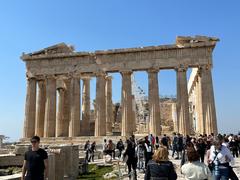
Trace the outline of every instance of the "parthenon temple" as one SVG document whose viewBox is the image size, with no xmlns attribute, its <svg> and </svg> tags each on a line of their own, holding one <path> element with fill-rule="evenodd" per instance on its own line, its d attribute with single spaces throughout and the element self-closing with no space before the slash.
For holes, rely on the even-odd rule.
<svg viewBox="0 0 240 180">
<path fill-rule="evenodd" d="M 131 77 L 134 71 L 145 71 L 148 75 L 148 100 L 149 116 L 147 133 L 155 135 L 161 135 L 162 131 L 162 124 L 160 116 L 161 108 L 160 103 L 159 88 L 158 73 L 164 69 L 176 71 L 176 87 L 177 91 L 176 102 L 176 119 L 174 123 L 174 131 L 185 135 L 197 133 L 202 134 L 217 133 L 217 125 L 212 77 L 212 52 L 218 40 L 217 38 L 202 36 L 189 37 L 177 36 L 175 44 L 134 48 L 117 49 L 91 52 L 76 52 L 73 47 L 62 43 L 49 47 L 39 51 L 27 54 L 23 53 L 21 58 L 26 64 L 27 89 L 23 138 L 29 138 L 35 135 L 45 138 L 50 138 L 91 136 L 106 136 L 113 135 L 113 123 L 112 80 L 110 73 L 120 73 L 122 78 L 121 101 L 121 107 L 120 136 L 129 136 L 136 133 L 136 118 L 133 108 L 132 79 Z M 90 79 L 96 77 L 96 97 L 94 103 L 94 113 L 91 113 L 90 90 Z M 191 68 L 192 71 L 188 82 L 186 71 Z M 93 114 L 93 125 L 89 122 Z"/>
</svg>

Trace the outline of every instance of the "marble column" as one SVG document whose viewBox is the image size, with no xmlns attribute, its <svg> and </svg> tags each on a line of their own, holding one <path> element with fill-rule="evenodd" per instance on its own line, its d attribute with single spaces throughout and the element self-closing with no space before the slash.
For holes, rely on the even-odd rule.
<svg viewBox="0 0 240 180">
<path fill-rule="evenodd" d="M 46 80 L 46 100 L 45 111 L 44 128 L 44 137 L 55 137 L 56 127 L 56 81 L 55 77 L 47 77 Z"/>
<path fill-rule="evenodd" d="M 46 95 L 46 85 L 44 80 L 40 80 L 36 83 L 38 83 L 38 87 L 37 102 L 36 119 L 35 130 L 35 134 L 39 136 L 39 137 L 43 137 L 44 135 L 44 121 L 45 111 Z"/>
<path fill-rule="evenodd" d="M 122 78 L 122 110 L 121 108 L 122 116 L 122 128 L 121 135 L 124 136 L 128 136 L 132 135 L 133 132 L 132 127 L 132 90 L 131 77 L 132 71 L 123 71 L 121 72 Z"/>
<path fill-rule="evenodd" d="M 106 135 L 112 135 L 112 126 L 113 118 L 112 97 L 112 78 L 111 76 L 107 76 L 106 79 Z"/>
<path fill-rule="evenodd" d="M 201 85 L 202 105 L 203 119 L 205 123 L 205 129 L 207 134 L 211 134 L 212 133 L 216 134 L 218 133 L 217 126 L 216 114 L 215 105 L 214 95 L 213 88 L 212 80 L 211 67 L 210 65 L 208 65 L 200 67 L 200 71 L 201 81 L 202 87 Z"/>
<path fill-rule="evenodd" d="M 106 74 L 101 72 L 96 74 L 96 102 L 95 127 L 95 136 L 105 136 L 106 134 L 106 105 L 105 88 L 106 84 L 105 75 Z"/>
<path fill-rule="evenodd" d="M 177 120 L 178 124 L 179 132 L 180 133 L 184 135 L 188 135 L 190 134 L 190 130 L 189 113 L 189 109 L 188 94 L 187 85 L 186 68 L 181 67 L 176 69 L 177 73 Z"/>
<path fill-rule="evenodd" d="M 82 97 L 82 112 L 81 135 L 86 136 L 86 135 L 90 135 L 90 82 L 91 78 L 89 77 L 83 77 L 82 80 L 83 80 Z"/>
<path fill-rule="evenodd" d="M 28 78 L 27 81 L 27 92 L 25 108 L 25 117 L 24 124 L 23 137 L 26 138 L 31 138 L 35 133 L 35 124 L 36 106 L 36 79 L 34 78 Z"/>
<path fill-rule="evenodd" d="M 66 127 L 69 127 L 71 116 L 71 112 L 70 114 L 71 110 L 71 79 L 67 78 L 63 80 L 64 84 L 64 104 L 63 113 L 64 111 L 63 116 L 63 127 L 64 127 L 62 131 L 62 136 L 64 137 L 68 137 L 69 135 L 69 128 Z"/>
<path fill-rule="evenodd" d="M 75 137 L 80 135 L 80 82 L 79 78 L 75 77 L 73 77 L 71 81 L 71 114 L 70 112 L 71 116 L 69 127 L 69 136 L 71 137 Z"/>
<path fill-rule="evenodd" d="M 158 78 L 158 71 L 160 70 L 155 69 L 151 69 L 149 70 L 148 71 L 148 75 L 149 91 L 148 89 L 149 95 L 149 106 L 150 114 L 149 129 L 149 133 L 155 135 L 153 136 L 157 136 L 161 135 L 161 128 L 160 109 L 159 95 Z"/>
<path fill-rule="evenodd" d="M 198 75 L 196 83 L 196 95 L 197 109 L 196 107 L 197 112 L 197 116 L 198 120 L 197 118 L 199 128 L 199 132 L 202 134 L 205 134 L 206 130 L 205 132 L 205 119 L 203 119 L 203 115 L 202 102 L 202 89 L 201 76 L 198 71 Z"/>
<path fill-rule="evenodd" d="M 56 126 L 56 137 L 63 137 L 63 132 L 64 128 L 67 128 L 64 125 L 64 100 L 65 102 L 64 97 L 64 91 L 65 91 L 63 87 L 61 87 L 57 89 L 58 95 L 58 109 L 57 113 Z"/>
</svg>

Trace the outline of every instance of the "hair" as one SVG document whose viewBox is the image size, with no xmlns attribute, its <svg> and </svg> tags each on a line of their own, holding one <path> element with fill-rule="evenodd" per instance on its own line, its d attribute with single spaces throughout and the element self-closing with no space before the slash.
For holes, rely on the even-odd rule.
<svg viewBox="0 0 240 180">
<path fill-rule="evenodd" d="M 168 153 L 169 155 L 168 150 L 166 147 L 159 147 L 158 150 L 156 150 L 153 156 L 153 160 L 157 162 L 166 161 L 170 160 L 168 158 Z"/>
<path fill-rule="evenodd" d="M 188 160 L 191 162 L 198 161 L 200 157 L 199 156 L 198 152 L 194 149 L 192 149 L 192 148 L 188 150 L 187 153 Z"/>
<path fill-rule="evenodd" d="M 221 149 L 222 141 L 222 139 L 217 138 L 213 141 L 213 145 L 216 147 L 214 148 L 218 147 L 219 151 Z"/>
<path fill-rule="evenodd" d="M 40 142 L 40 137 L 38 136 L 34 136 L 31 138 L 31 142 L 33 140 L 37 140 L 35 141 Z"/>
</svg>

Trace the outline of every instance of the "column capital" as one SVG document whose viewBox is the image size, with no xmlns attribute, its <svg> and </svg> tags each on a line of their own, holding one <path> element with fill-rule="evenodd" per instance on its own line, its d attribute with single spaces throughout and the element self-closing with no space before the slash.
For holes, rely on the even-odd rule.
<svg viewBox="0 0 240 180">
<path fill-rule="evenodd" d="M 212 64 L 207 64 L 205 65 L 201 65 L 199 66 L 199 70 L 210 70 L 212 68 Z"/>
<path fill-rule="evenodd" d="M 106 78 L 106 80 L 112 80 L 113 78 L 114 77 L 108 75 L 104 78 Z"/>
<path fill-rule="evenodd" d="M 55 75 L 45 75 L 45 79 L 55 79 L 56 81 L 57 77 L 56 75 Z"/>
<path fill-rule="evenodd" d="M 27 76 L 26 78 L 28 81 L 31 80 L 36 80 L 38 79 L 34 76 L 30 77 Z"/>
<path fill-rule="evenodd" d="M 158 73 L 159 71 L 159 69 L 157 68 L 151 68 L 146 71 L 149 73 Z"/>
<path fill-rule="evenodd" d="M 86 80 L 91 80 L 91 77 L 89 76 L 81 76 L 81 78 L 83 81 Z"/>
<path fill-rule="evenodd" d="M 130 75 L 134 72 L 131 70 L 121 70 L 120 72 L 122 76 L 126 75 Z"/>
<path fill-rule="evenodd" d="M 103 71 L 98 71 L 94 73 L 96 77 L 101 77 L 101 76 L 105 77 L 106 75 L 107 74 Z"/>
<path fill-rule="evenodd" d="M 188 66 L 186 65 L 180 64 L 179 66 L 175 67 L 175 70 L 178 72 L 186 72 L 188 68 Z"/>
<path fill-rule="evenodd" d="M 46 78 L 46 76 L 44 75 L 36 75 L 35 77 L 39 83 L 39 81 L 44 81 Z"/>
</svg>

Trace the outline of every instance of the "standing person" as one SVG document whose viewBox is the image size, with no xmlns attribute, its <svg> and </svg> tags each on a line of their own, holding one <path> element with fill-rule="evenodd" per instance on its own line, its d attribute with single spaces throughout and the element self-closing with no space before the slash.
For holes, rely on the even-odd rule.
<svg viewBox="0 0 240 180">
<path fill-rule="evenodd" d="M 85 162 L 89 162 L 90 150 L 90 142 L 91 141 L 87 140 L 84 146 L 85 156 Z"/>
<path fill-rule="evenodd" d="M 154 147 L 155 141 L 155 139 L 153 135 L 151 133 L 148 137 L 148 141 L 149 141 L 151 146 Z"/>
<path fill-rule="evenodd" d="M 157 150 L 159 147 L 159 137 L 157 135 L 155 139 L 156 139 L 155 142 L 156 140 L 155 147 Z"/>
<path fill-rule="evenodd" d="M 184 177 L 188 180 L 202 180 L 206 179 L 211 180 L 212 178 L 211 173 L 207 165 L 206 165 L 202 162 L 199 161 L 199 155 L 196 150 L 192 148 L 192 149 L 187 151 L 188 160 L 189 162 L 185 164 L 181 167 L 181 172 L 186 176 Z"/>
<path fill-rule="evenodd" d="M 196 144 L 197 148 L 197 151 L 200 157 L 201 162 L 204 162 L 204 158 L 206 150 L 206 145 L 202 138 L 199 138 L 197 142 L 197 146 Z"/>
<path fill-rule="evenodd" d="M 107 152 L 107 148 L 108 144 L 106 139 L 104 139 L 103 148 L 103 153 L 105 156 Z"/>
<path fill-rule="evenodd" d="M 174 157 L 174 155 L 177 150 L 177 143 L 178 139 L 176 134 L 174 131 L 173 135 L 172 146 L 172 157 Z"/>
<path fill-rule="evenodd" d="M 144 146 L 144 142 L 143 141 L 139 141 L 137 145 L 135 150 L 137 154 L 138 163 L 137 164 L 138 169 L 140 169 L 144 170 L 145 166 L 144 165 L 144 148 L 145 150 Z"/>
<path fill-rule="evenodd" d="M 31 143 L 32 147 L 30 150 L 25 153 L 22 171 L 22 175 L 21 179 L 24 180 L 47 180 L 48 178 L 48 157 L 47 152 L 39 147 L 40 142 L 40 138 L 37 136 L 33 136 L 31 139 Z M 26 173 L 26 171 L 27 172 L 27 176 Z"/>
<path fill-rule="evenodd" d="M 116 144 L 112 142 L 112 156 L 114 160 L 115 158 L 115 156 Z"/>
<path fill-rule="evenodd" d="M 112 140 L 110 139 L 109 138 L 106 152 L 106 154 L 109 154 L 112 158 L 113 156 L 114 146 Z"/>
<path fill-rule="evenodd" d="M 90 155 L 88 160 L 90 163 L 91 159 L 93 163 L 94 161 L 94 154 L 96 150 L 96 142 L 94 141 L 91 145 L 89 151 L 90 149 Z"/>
<path fill-rule="evenodd" d="M 233 157 L 238 157 L 238 140 L 237 136 L 233 136 L 233 137 L 229 143 L 229 147 L 232 153 Z"/>
<path fill-rule="evenodd" d="M 147 163 L 150 162 L 148 161 L 152 159 L 152 151 L 153 153 L 152 147 L 149 141 L 146 139 L 144 144 L 145 150 L 145 167 L 147 167 Z"/>
<path fill-rule="evenodd" d="M 127 160 L 126 165 L 127 163 L 128 169 L 129 179 L 131 179 L 131 173 L 133 169 L 134 179 L 136 180 L 137 178 L 136 170 L 137 166 L 137 157 L 135 151 L 136 146 L 135 142 L 132 141 L 128 139 L 127 142 L 127 147 L 125 153 L 123 155 L 125 158 L 127 155 Z"/>
<path fill-rule="evenodd" d="M 180 158 L 179 155 L 180 155 L 182 159 L 183 142 L 183 138 L 179 132 L 177 135 L 177 158 L 174 159 L 179 159 Z"/>
<path fill-rule="evenodd" d="M 119 151 L 118 159 L 119 158 L 120 160 L 122 153 L 122 152 L 124 149 L 124 145 L 122 139 L 120 139 L 117 143 L 116 147 Z"/>
<path fill-rule="evenodd" d="M 177 179 L 177 175 L 175 171 L 174 167 L 171 161 L 169 161 L 168 156 L 168 150 L 167 148 L 163 146 L 164 147 L 159 147 L 159 149 L 155 151 L 154 155 L 153 156 L 153 160 L 151 160 L 148 162 L 146 171 L 145 175 L 144 180 L 166 180 L 175 180 Z"/>
<path fill-rule="evenodd" d="M 166 149 L 170 148 L 168 146 L 168 139 L 165 133 L 161 140 L 161 144 L 166 147 L 168 148 Z"/>
<path fill-rule="evenodd" d="M 210 158 L 209 156 L 210 161 L 213 166 L 213 174 L 214 180 L 218 180 L 222 179 L 223 180 L 227 180 L 229 179 L 231 167 L 230 167 L 229 163 L 234 164 L 234 160 L 232 155 L 230 151 L 226 146 L 222 145 L 222 139 L 217 138 L 213 143 L 213 146 L 211 146 L 210 151 Z"/>
</svg>

